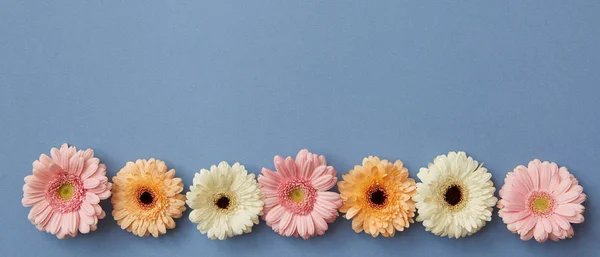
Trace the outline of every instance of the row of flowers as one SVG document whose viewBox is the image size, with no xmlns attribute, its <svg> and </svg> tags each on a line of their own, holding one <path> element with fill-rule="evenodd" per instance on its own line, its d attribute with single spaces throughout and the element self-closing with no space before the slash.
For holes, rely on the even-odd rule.
<svg viewBox="0 0 600 257">
<path fill-rule="evenodd" d="M 279 235 L 309 238 L 324 234 L 340 212 L 352 222 L 352 228 L 356 233 L 364 232 L 373 236 L 391 237 L 407 228 L 416 220 L 435 235 L 457 238 L 473 235 L 491 220 L 494 205 L 498 207 L 500 216 L 512 232 L 520 235 L 522 241 L 534 238 L 541 243 L 549 239 L 556 241 L 572 237 L 574 233 L 571 223 L 583 223 L 584 202 L 586 197 L 576 178 L 564 167 L 558 167 L 556 163 L 533 160 L 526 166 L 519 166 L 507 174 L 504 185 L 499 192 L 500 201 L 494 196 L 495 188 L 488 170 L 463 152 L 453 152 L 438 156 L 425 168 L 421 168 L 417 175 L 420 182 L 413 180 L 401 161 L 390 162 L 371 156 L 363 159 L 362 165 L 356 165 L 339 183 L 335 169 L 327 164 L 324 156 L 301 150 L 295 158 L 274 156 L 275 171 L 264 167 L 257 179 L 238 163 L 231 165 L 223 162 L 196 173 L 189 191 L 184 196 L 182 179 L 175 176 L 175 170 L 169 170 L 163 161 L 153 159 L 128 162 L 109 183 L 105 167 L 90 149 L 77 151 L 76 147 L 65 145 L 51 149 L 51 157 L 43 154 L 33 164 L 33 174 L 25 177 L 23 205 L 31 208 L 28 218 L 38 229 L 55 235 L 59 238 L 75 237 L 79 233 L 85 234 L 97 229 L 98 220 L 106 216 L 98 202 L 112 196 L 113 216 L 121 228 L 141 237 L 150 235 L 157 237 L 176 227 L 175 219 L 181 217 L 187 205 L 192 209 L 189 218 L 200 232 L 212 239 L 224 239 L 250 232 L 260 217 Z M 337 184 L 340 193 L 329 191 Z"/>
</svg>

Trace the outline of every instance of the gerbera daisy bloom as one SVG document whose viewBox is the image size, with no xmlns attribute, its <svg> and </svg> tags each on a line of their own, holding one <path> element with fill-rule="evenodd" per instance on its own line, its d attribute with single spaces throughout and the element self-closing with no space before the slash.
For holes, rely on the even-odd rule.
<svg viewBox="0 0 600 257">
<path fill-rule="evenodd" d="M 24 195 L 22 201 L 23 206 L 27 207 L 32 206 L 28 218 L 40 231 L 44 230 L 49 233 L 56 235 L 59 239 L 76 236 L 78 232 L 85 234 L 96 230 L 98 220 L 105 217 L 105 213 L 99 205 L 99 201 L 106 199 L 111 195 L 111 184 L 106 176 L 106 166 L 100 163 L 99 159 L 94 157 L 93 149 L 78 150 L 73 146 L 69 147 L 65 142 L 60 149 L 51 148 L 51 157 L 41 153 L 40 159 L 33 162 L 33 175 L 25 176 Z"/>
<path fill-rule="evenodd" d="M 276 172 L 264 167 L 258 180 L 265 198 L 265 202 L 263 220 L 276 232 L 284 236 L 299 236 L 305 239 L 318 235 L 322 235 L 328 228 L 328 224 L 334 221 L 338 215 L 337 209 L 342 205 L 339 193 L 327 191 L 333 187 L 337 181 L 336 170 L 331 166 L 327 166 L 325 157 L 313 154 L 304 149 L 299 152 L 295 160 L 290 157 L 285 159 L 279 156 L 275 156 L 274 161 Z"/>
<path fill-rule="evenodd" d="M 417 184 L 417 194 L 413 198 L 416 202 L 418 213 L 417 221 L 422 222 L 427 231 L 439 236 L 446 236 L 450 238 L 459 238 L 474 234 L 484 226 L 486 222 L 491 220 L 493 206 L 497 203 L 497 199 L 494 195 L 495 189 L 491 180 L 491 175 L 484 166 L 462 152 L 450 152 L 446 155 L 440 155 L 435 158 L 433 163 L 428 164 L 428 168 L 421 168 L 417 175 L 421 182 Z"/>
<path fill-rule="evenodd" d="M 167 229 L 172 229 L 176 227 L 174 218 L 180 218 L 185 208 L 185 196 L 179 193 L 183 190 L 183 184 L 181 178 L 176 178 L 174 168 L 168 171 L 164 162 L 152 158 L 148 160 L 138 160 L 134 163 L 129 161 L 113 178 L 113 195 L 111 199 L 113 206 L 112 214 L 117 222 L 122 228 L 140 237 L 151 235 L 156 237 L 167 232 Z"/>
<path fill-rule="evenodd" d="M 402 231 L 414 222 L 415 206 L 411 198 L 416 192 L 415 180 L 408 177 L 408 170 L 399 159 L 393 163 L 386 160 L 381 160 L 377 157 L 370 156 L 363 159 L 362 166 L 357 165 L 349 173 L 343 176 L 343 180 L 338 185 L 343 202 L 340 212 L 345 213 L 345 218 L 352 219 L 352 228 L 357 234 L 362 231 L 375 237 L 380 234 L 385 237 L 394 236 L 396 231 Z"/>
<path fill-rule="evenodd" d="M 263 197 L 254 174 L 249 174 L 243 165 L 236 162 L 232 167 L 226 162 L 221 162 L 218 166 L 212 165 L 210 170 L 203 169 L 194 176 L 193 183 L 190 187 L 190 192 L 187 192 L 187 204 L 193 209 L 188 218 L 194 223 L 198 223 L 197 228 L 202 234 L 206 234 L 211 239 L 218 239 L 223 240 L 238 235 L 251 232 L 253 225 L 259 223 L 259 215 L 262 215 L 263 204 Z"/>
<path fill-rule="evenodd" d="M 583 189 L 578 183 L 577 179 L 564 167 L 558 167 L 556 163 L 544 162 L 536 159 L 528 163 L 528 167 L 521 165 L 507 174 L 504 185 L 499 192 L 501 198 L 498 202 L 499 214 L 511 232 L 519 234 L 522 240 L 528 240 L 533 237 L 539 242 L 544 242 L 549 238 L 555 241 L 571 237 L 575 234 L 570 223 L 581 223 L 585 220 L 583 216 L 584 208 L 582 204 L 586 199 Z"/>
</svg>

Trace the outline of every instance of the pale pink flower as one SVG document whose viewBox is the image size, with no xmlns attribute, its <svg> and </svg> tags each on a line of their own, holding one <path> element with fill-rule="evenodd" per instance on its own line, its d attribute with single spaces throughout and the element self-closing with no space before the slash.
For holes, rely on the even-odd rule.
<svg viewBox="0 0 600 257">
<path fill-rule="evenodd" d="M 265 197 L 265 202 L 263 220 L 276 232 L 283 236 L 299 236 L 305 239 L 318 235 L 322 235 L 328 228 L 328 224 L 334 221 L 338 215 L 337 209 L 343 204 L 338 193 L 329 191 L 337 182 L 336 170 L 331 166 L 327 166 L 325 157 L 313 154 L 304 149 L 299 152 L 295 160 L 290 157 L 284 158 L 275 155 L 274 161 L 276 172 L 266 168 L 262 168 L 262 173 L 258 178 L 261 189 Z"/>
<path fill-rule="evenodd" d="M 544 242 L 549 238 L 555 241 L 572 237 L 574 233 L 571 223 L 582 223 L 584 219 L 583 215 L 584 209 L 583 203 L 586 199 L 583 189 L 578 183 L 577 179 L 564 167 L 558 167 L 555 162 L 542 162 L 536 159 L 528 163 L 528 167 L 521 165 L 515 168 L 513 172 L 509 172 L 505 179 L 505 184 L 499 192 L 501 198 L 498 202 L 499 214 L 511 232 L 519 234 L 522 240 L 528 240 L 533 237 L 539 242 Z"/>
<path fill-rule="evenodd" d="M 75 147 L 63 144 L 60 149 L 51 148 L 51 158 L 43 153 L 39 159 L 33 162 L 33 174 L 25 177 L 24 193 L 22 203 L 26 207 L 32 206 L 28 218 L 40 231 L 44 230 L 49 233 L 56 235 L 58 238 L 75 237 L 79 231 L 83 234 L 96 230 L 98 219 L 105 218 L 105 214 L 98 202 L 111 196 L 111 184 L 106 176 L 106 166 L 100 163 L 99 159 L 94 157 L 94 152 L 90 149 L 77 151 Z"/>
</svg>

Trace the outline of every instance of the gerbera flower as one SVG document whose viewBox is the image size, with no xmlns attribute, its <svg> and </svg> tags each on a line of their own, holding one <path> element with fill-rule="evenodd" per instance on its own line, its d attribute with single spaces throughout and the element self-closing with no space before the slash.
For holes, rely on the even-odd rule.
<svg viewBox="0 0 600 257">
<path fill-rule="evenodd" d="M 357 165 L 347 175 L 343 175 L 343 180 L 338 185 L 343 202 L 340 212 L 345 213 L 345 218 L 352 219 L 352 229 L 358 233 L 362 231 L 375 237 L 380 234 L 385 237 L 394 236 L 396 231 L 402 231 L 414 222 L 415 205 L 411 198 L 415 193 L 415 182 L 412 178 L 408 178 L 408 169 L 404 167 L 402 162 L 398 160 L 394 163 L 382 160 L 377 157 L 370 156 L 363 159 L 362 166 Z"/>
<path fill-rule="evenodd" d="M 167 229 L 172 229 L 176 227 L 174 218 L 180 218 L 185 208 L 185 196 L 179 193 L 183 190 L 183 184 L 181 178 L 176 178 L 174 168 L 168 171 L 164 162 L 152 158 L 148 160 L 137 160 L 135 163 L 129 162 L 121 169 L 113 179 L 114 184 L 112 201 L 113 207 L 112 215 L 120 226 L 133 234 L 141 237 L 149 235 L 156 237 L 167 232 Z"/>
<path fill-rule="evenodd" d="M 333 187 L 337 181 L 336 170 L 331 166 L 327 166 L 325 157 L 313 154 L 304 149 L 299 152 L 295 160 L 290 157 L 284 158 L 275 155 L 274 162 L 276 172 L 264 167 L 258 180 L 265 198 L 264 214 L 263 218 L 274 231 L 284 236 L 299 236 L 306 239 L 316 235 L 322 235 L 328 228 L 328 224 L 334 221 L 338 215 L 337 209 L 342 205 L 339 193 L 326 191 Z"/>
<path fill-rule="evenodd" d="M 100 163 L 99 159 L 94 157 L 93 149 L 81 150 L 77 151 L 74 146 L 69 147 L 65 142 L 60 149 L 51 148 L 51 157 L 41 153 L 40 159 L 33 162 L 33 175 L 25 176 L 24 195 L 22 201 L 23 206 L 27 207 L 32 206 L 28 218 L 40 231 L 44 230 L 49 233 L 56 235 L 59 239 L 76 236 L 78 232 L 85 234 L 96 230 L 98 220 L 105 217 L 105 213 L 99 205 L 99 201 L 110 197 L 111 184 L 106 176 L 106 166 Z"/>
<path fill-rule="evenodd" d="M 570 223 L 581 223 L 585 220 L 583 216 L 584 208 L 582 204 L 586 199 L 583 189 L 578 183 L 577 179 L 564 167 L 558 167 L 556 163 L 544 162 L 536 159 L 529 163 L 528 167 L 521 165 L 515 168 L 513 172 L 507 174 L 504 185 L 499 192 L 501 198 L 498 202 L 499 214 L 511 232 L 519 234 L 522 240 L 528 240 L 533 237 L 539 242 L 544 242 L 549 238 L 555 241 L 571 237 L 575 234 Z"/>
<path fill-rule="evenodd" d="M 412 198 L 416 201 L 418 213 L 417 221 L 422 222 L 426 229 L 436 235 L 452 238 L 459 238 L 474 234 L 484 226 L 486 222 L 491 220 L 493 206 L 497 203 L 497 199 L 494 195 L 495 189 L 491 180 L 491 175 L 484 166 L 462 152 L 450 152 L 446 155 L 437 156 L 427 168 L 421 168 L 417 175 L 421 182 L 417 184 L 417 195 Z"/>
<path fill-rule="evenodd" d="M 211 166 L 210 171 L 205 169 L 201 169 L 200 173 L 196 173 L 193 180 L 193 185 L 190 186 L 190 192 L 187 192 L 187 204 L 193 209 L 188 218 L 194 223 L 198 223 L 197 228 L 202 234 L 206 234 L 211 239 L 218 239 L 223 240 L 238 235 L 251 232 L 253 225 L 259 223 L 259 215 L 262 215 L 263 202 L 262 195 L 254 174 L 249 174 L 243 165 L 236 163 L 232 166 L 223 161 L 217 166 Z"/>
</svg>

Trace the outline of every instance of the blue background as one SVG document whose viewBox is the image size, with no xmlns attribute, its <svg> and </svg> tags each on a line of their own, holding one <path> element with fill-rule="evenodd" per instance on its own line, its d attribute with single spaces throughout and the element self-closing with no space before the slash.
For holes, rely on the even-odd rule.
<svg viewBox="0 0 600 257">
<path fill-rule="evenodd" d="M 600 115 L 598 111 L 600 87 L 600 1 L 410 1 L 255 1 L 54 1 L 0 1 L 0 196 L 0 251 L 8 256 L 94 256 L 142 254 L 150 256 L 191 255 L 200 256 L 483 256 L 598 256 L 599 212 Z M 495 212 L 492 222 L 476 235 L 458 240 L 436 237 L 417 223 L 393 238 L 376 238 L 352 232 L 350 221 L 338 219 L 324 236 L 308 240 L 280 237 L 262 222 L 253 233 L 222 242 L 208 240 L 185 216 L 177 221 L 177 228 L 158 238 L 140 238 L 120 229 L 110 215 L 100 222 L 97 232 L 62 241 L 36 230 L 27 219 L 28 208 L 21 207 L 23 177 L 31 173 L 31 163 L 41 154 L 65 142 L 84 148 L 94 148 L 112 176 L 129 160 L 154 157 L 165 160 L 189 186 L 195 172 L 223 160 L 241 162 L 253 173 L 272 166 L 273 155 L 295 155 L 301 147 L 325 155 L 341 176 L 368 155 L 403 160 L 413 176 L 437 155 L 462 149 L 487 166 L 498 189 L 507 171 L 534 158 L 554 161 L 569 168 L 580 180 L 588 196 L 584 224 L 575 226 L 575 238 L 556 243 L 522 242 L 506 228 Z M 103 201 L 103 208 L 111 213 L 110 201 Z"/>
</svg>

